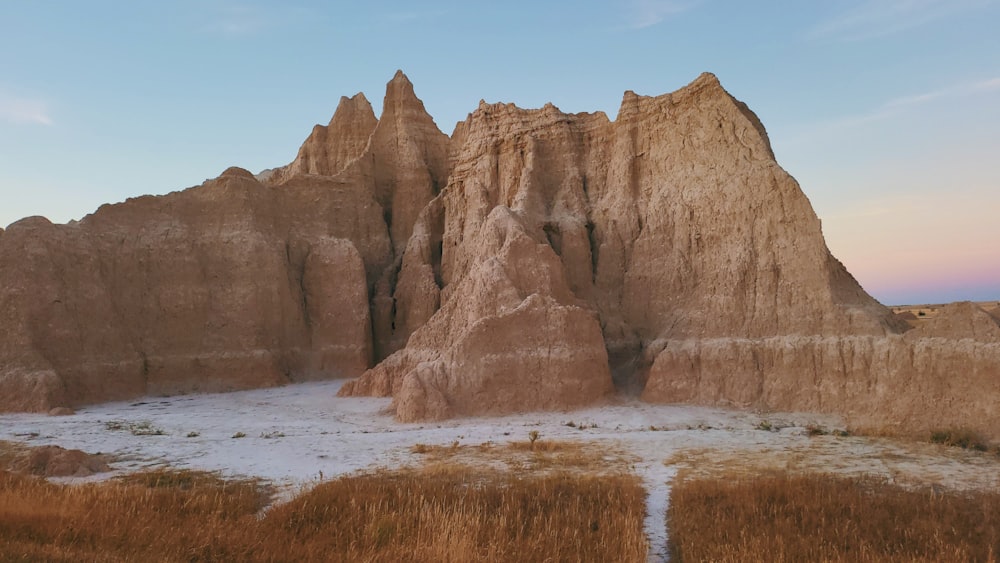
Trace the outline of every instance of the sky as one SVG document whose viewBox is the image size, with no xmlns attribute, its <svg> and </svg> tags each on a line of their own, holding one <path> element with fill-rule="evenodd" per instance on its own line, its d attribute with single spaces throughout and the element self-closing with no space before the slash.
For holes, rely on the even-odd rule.
<svg viewBox="0 0 1000 563">
<path fill-rule="evenodd" d="M 354 2 L 234 0 L 0 1 L 0 228 L 26 216 L 42 215 L 57 223 L 78 219 L 105 203 L 149 193 L 160 194 L 196 185 L 235 164 L 255 172 L 290 162 L 315 123 L 327 123 L 341 96 L 363 91 L 379 113 L 386 82 L 402 68 L 439 127 L 448 134 L 482 99 L 533 108 L 551 102 L 565 112 L 604 111 L 613 119 L 626 89 L 653 96 L 681 88 L 706 70 L 715 73 L 729 92 L 749 105 L 763 121 L 780 165 L 797 179 L 822 221 L 828 245 L 870 294 L 887 304 L 1000 299 L 1000 0 L 857 0 L 742 2 L 735 0 L 623 0 L 561 2 L 397 1 Z"/>
</svg>

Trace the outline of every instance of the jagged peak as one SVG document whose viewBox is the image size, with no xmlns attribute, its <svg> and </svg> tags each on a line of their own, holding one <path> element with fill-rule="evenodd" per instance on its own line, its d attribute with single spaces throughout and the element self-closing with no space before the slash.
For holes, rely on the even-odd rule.
<svg viewBox="0 0 1000 563">
<path fill-rule="evenodd" d="M 329 123 L 329 127 L 334 127 L 337 121 L 357 119 L 361 119 L 366 121 L 377 122 L 373 109 L 370 103 L 362 92 L 358 92 L 353 97 L 342 96 L 334 113 Z"/>
<path fill-rule="evenodd" d="M 432 124 L 437 129 L 432 117 L 426 110 L 422 101 L 416 96 L 413 85 L 402 71 L 397 71 L 393 78 L 387 83 L 382 109 L 382 113 L 378 120 L 380 124 L 388 117 L 392 117 L 391 121 L 397 120 L 405 114 L 411 119 L 415 118 L 419 121 Z"/>
<path fill-rule="evenodd" d="M 401 69 L 397 69 L 391 81 L 394 82 L 400 82 L 411 83 L 407 76 Z"/>
<path fill-rule="evenodd" d="M 732 98 L 715 75 L 709 72 L 703 72 L 694 80 L 673 92 L 655 96 L 640 95 L 631 90 L 627 90 L 624 92 L 617 119 L 626 119 L 650 109 L 648 104 L 657 105 L 664 102 L 672 104 L 684 103 L 688 100 L 709 96 L 724 96 L 728 98 Z"/>
<path fill-rule="evenodd" d="M 722 88 L 721 82 L 714 73 L 705 71 L 701 73 L 695 80 L 690 83 L 688 87 L 697 86 L 705 86 Z"/>
<path fill-rule="evenodd" d="M 363 92 L 359 92 L 350 97 L 345 96 L 341 96 L 335 113 L 343 108 L 347 109 L 368 108 L 371 112 L 371 106 L 369 101 Z"/>
<path fill-rule="evenodd" d="M 401 70 L 398 70 L 392 79 L 387 83 L 385 97 L 385 106 L 387 107 L 390 101 L 410 101 L 410 99 L 419 101 L 415 94 L 412 82 L 408 78 Z"/>
<path fill-rule="evenodd" d="M 629 121 L 649 112 L 662 112 L 668 107 L 688 105 L 698 105 L 711 99 L 721 100 L 729 104 L 736 110 L 735 114 L 740 115 L 747 120 L 760 136 L 765 150 L 773 161 L 774 156 L 766 130 L 758 117 L 746 104 L 732 96 L 723 86 L 715 74 L 703 71 L 695 80 L 673 92 L 655 96 L 642 96 L 629 89 L 624 92 L 616 121 Z"/>
</svg>

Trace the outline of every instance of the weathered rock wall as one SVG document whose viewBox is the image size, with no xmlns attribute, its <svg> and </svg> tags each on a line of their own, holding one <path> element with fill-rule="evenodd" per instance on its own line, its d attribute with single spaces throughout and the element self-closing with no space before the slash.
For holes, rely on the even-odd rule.
<svg viewBox="0 0 1000 563">
<path fill-rule="evenodd" d="M 78 223 L 57 226 L 35 217 L 0 230 L 0 409 L 33 409 L 157 393 L 254 387 L 316 377 L 362 376 L 342 387 L 343 395 L 389 395 L 401 420 L 584 406 L 618 389 L 649 400 L 843 413 L 853 425 L 910 433 L 938 426 L 968 426 L 1000 439 L 1000 419 L 992 410 L 1000 385 L 1000 325 L 973 304 L 956 304 L 916 329 L 868 296 L 825 246 L 819 220 L 795 180 L 776 163 L 763 125 L 709 73 L 674 93 L 648 98 L 627 91 L 614 122 L 602 114 L 566 114 L 551 105 L 535 110 L 482 102 L 448 137 L 439 131 L 402 72 L 389 81 L 379 120 L 362 94 L 342 99 L 328 126 L 316 125 L 291 164 L 256 176 L 235 167 L 197 188 L 103 207 Z"/>
<path fill-rule="evenodd" d="M 299 237 L 280 210 L 283 203 L 297 203 L 258 183 L 247 171 L 232 169 L 203 186 L 162 197 L 145 197 L 107 207 L 73 225 L 54 225 L 38 217 L 13 224 L 0 242 L 0 260 L 6 265 L 0 272 L 0 314 L 7 332 L 1 344 L 3 407 L 42 410 L 52 406 L 124 398 L 139 394 L 223 390 L 271 385 L 323 375 L 355 376 L 372 365 L 365 264 L 356 247 L 379 246 L 367 227 L 349 234 L 332 223 Z M 29 380 L 46 387 L 44 392 L 25 390 Z M 388 238 L 383 228 L 381 246 L 388 251 Z M 313 207 L 316 214 L 329 210 L 323 207 Z"/>
<path fill-rule="evenodd" d="M 654 402 L 691 402 L 775 410 L 797 410 L 843 414 L 856 429 L 907 435 L 926 435 L 928 431 L 962 427 L 976 429 L 995 439 L 1000 436 L 995 408 L 1000 391 L 1000 324 L 970 303 L 950 304 L 939 317 L 903 335 L 875 336 L 779 336 L 762 339 L 719 338 L 661 342 L 642 399 Z"/>
<path fill-rule="evenodd" d="M 562 293 L 598 316 L 611 372 L 619 389 L 641 392 L 661 342 L 674 339 L 761 338 L 783 335 L 887 335 L 904 327 L 891 313 L 868 296 L 826 248 L 818 220 L 796 182 L 775 163 L 763 126 L 745 106 L 726 93 L 712 75 L 704 75 L 681 91 L 651 99 L 626 92 L 618 118 L 612 123 L 602 114 L 565 114 L 550 105 L 538 110 L 524 110 L 509 104 L 483 104 L 455 129 L 452 139 L 452 170 L 448 186 L 426 210 L 405 253 L 394 298 L 403 315 L 401 330 L 410 337 L 405 350 L 382 363 L 341 393 L 395 395 L 405 418 L 428 412 L 441 417 L 443 397 L 452 399 L 455 412 L 463 409 L 455 392 L 428 393 L 424 386 L 402 384 L 411 375 L 441 381 L 447 369 L 419 370 L 418 366 L 441 357 L 472 322 L 496 316 L 491 308 L 509 292 L 512 305 L 539 290 L 508 292 L 504 276 L 477 277 L 486 256 L 490 265 L 512 260 L 482 242 L 482 234 L 494 228 L 498 209 L 528 237 L 554 253 L 566 284 L 538 294 Z M 521 265 L 518 276 L 536 278 L 551 270 Z M 467 289 L 471 277 L 488 290 L 469 295 Z M 531 355 L 537 347 L 524 337 L 520 354 Z M 412 407 L 421 401 L 434 401 L 434 409 Z"/>
</svg>

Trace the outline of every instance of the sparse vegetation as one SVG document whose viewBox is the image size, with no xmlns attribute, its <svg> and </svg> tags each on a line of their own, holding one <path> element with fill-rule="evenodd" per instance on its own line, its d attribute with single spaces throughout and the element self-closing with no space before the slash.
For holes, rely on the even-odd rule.
<svg viewBox="0 0 1000 563">
<path fill-rule="evenodd" d="M 831 433 L 824 428 L 818 425 L 811 424 L 806 426 L 806 434 L 811 437 L 814 436 L 822 436 Z"/>
<path fill-rule="evenodd" d="M 746 478 L 730 476 L 676 482 L 672 488 L 668 520 L 672 558 L 676 561 L 757 562 L 811 561 L 876 562 L 944 561 L 995 561 L 1000 543 L 1000 492 L 961 493 L 906 489 L 876 478 L 844 478 L 825 475 L 790 476 L 783 473 Z"/>
<path fill-rule="evenodd" d="M 159 428 L 153 426 L 151 422 L 147 421 L 135 422 L 129 422 L 117 420 L 113 420 L 104 423 L 106 430 L 113 431 L 127 431 L 136 436 L 157 436 L 166 435 L 165 431 Z"/>
<path fill-rule="evenodd" d="M 643 534 L 644 492 L 635 475 L 590 477 L 560 473 L 518 476 L 456 464 L 440 464 L 428 469 L 345 477 L 319 485 L 290 502 L 272 508 L 260 517 L 267 498 L 266 489 L 254 481 L 227 482 L 209 474 L 180 471 L 156 471 L 101 484 L 63 486 L 0 471 L 0 560 L 88 561 L 103 560 L 170 561 L 497 561 L 502 560 L 645 561 L 647 545 Z"/>
<path fill-rule="evenodd" d="M 777 430 L 771 422 L 767 420 L 761 420 L 756 427 L 758 430 L 769 431 L 775 431 Z"/>
<path fill-rule="evenodd" d="M 930 435 L 930 441 L 934 443 L 979 451 L 987 451 L 991 448 L 985 439 L 977 433 L 968 429 L 948 429 L 932 431 Z"/>
<path fill-rule="evenodd" d="M 247 437 L 245 433 L 241 431 L 238 432 L 234 433 L 231 438 L 235 439 L 239 439 Z"/>
<path fill-rule="evenodd" d="M 534 443 L 525 441 L 497 444 L 488 441 L 477 445 L 456 446 L 452 445 L 430 445 L 419 443 L 411 446 L 410 452 L 424 456 L 422 461 L 428 465 L 485 464 L 495 467 L 502 467 L 510 474 L 523 474 L 535 472 L 556 471 L 585 472 L 592 475 L 618 474 L 627 466 L 629 461 L 622 454 L 604 447 L 596 447 L 592 444 L 570 441 L 539 440 Z"/>
<path fill-rule="evenodd" d="M 195 438 L 200 436 L 200 433 L 195 431 L 191 431 L 186 434 L 187 439 L 188 438 Z"/>
</svg>

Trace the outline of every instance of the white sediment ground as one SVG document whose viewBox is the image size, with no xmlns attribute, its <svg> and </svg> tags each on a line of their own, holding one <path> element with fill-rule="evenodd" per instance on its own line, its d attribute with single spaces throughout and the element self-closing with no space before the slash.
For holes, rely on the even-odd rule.
<svg viewBox="0 0 1000 563">
<path fill-rule="evenodd" d="M 537 430 L 542 440 L 579 441 L 601 445 L 627 456 L 646 486 L 648 497 L 645 527 L 650 543 L 650 561 L 661 561 L 668 558 L 666 516 L 671 482 L 681 471 L 690 474 L 764 468 L 825 471 L 848 474 L 874 474 L 911 485 L 963 488 L 998 487 L 1000 464 L 995 456 L 913 442 L 863 437 L 809 436 L 805 427 L 844 428 L 839 418 L 827 415 L 773 413 L 763 414 L 692 406 L 656 405 L 628 401 L 569 412 L 538 412 L 499 417 L 469 418 L 431 423 L 398 423 L 386 411 L 389 399 L 335 397 L 343 380 L 230 393 L 150 398 L 82 407 L 74 415 L 0 414 L 0 439 L 36 445 L 51 444 L 115 456 L 112 475 L 165 465 L 219 472 L 226 476 L 260 477 L 289 492 L 322 480 L 358 471 L 418 464 L 421 458 L 410 451 L 413 444 L 442 445 L 473 445 L 527 440 L 530 431 Z M 144 431 L 132 433 L 130 426 Z"/>
</svg>

